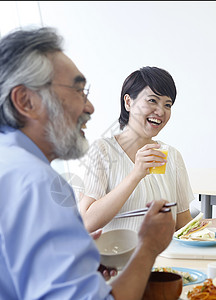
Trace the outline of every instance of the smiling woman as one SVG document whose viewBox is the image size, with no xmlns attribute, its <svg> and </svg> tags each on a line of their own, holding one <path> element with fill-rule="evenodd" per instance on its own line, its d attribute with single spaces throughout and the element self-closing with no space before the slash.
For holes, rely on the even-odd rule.
<svg viewBox="0 0 216 300">
<path fill-rule="evenodd" d="M 164 127 L 169 120 L 171 115 L 171 108 L 173 101 L 169 97 L 165 96 L 159 96 L 153 92 L 149 86 L 146 86 L 138 95 L 134 100 L 130 95 L 126 94 L 124 96 L 124 104 L 125 108 L 128 113 L 130 112 L 130 128 L 133 128 L 133 131 L 136 130 L 135 134 L 140 138 L 149 139 L 148 144 L 153 142 L 151 139 L 152 137 L 157 135 L 160 130 Z M 123 120 L 122 127 L 125 126 Z M 122 121 L 121 116 L 120 117 L 120 121 Z M 133 135 L 134 138 L 134 132 Z"/>
<path fill-rule="evenodd" d="M 183 160 L 178 150 L 168 144 L 168 160 L 162 152 L 157 150 L 165 143 L 154 139 L 169 121 L 171 114 L 171 109 L 176 97 L 176 87 L 172 76 L 165 70 L 155 67 L 145 67 L 130 74 L 123 83 L 121 95 L 121 111 L 119 119 L 120 128 L 122 132 L 109 138 L 103 138 L 96 141 L 91 147 L 85 158 L 86 171 L 84 177 L 85 195 L 80 194 L 80 209 L 85 225 L 90 232 L 102 227 L 105 231 L 118 228 L 125 228 L 132 229 L 137 231 L 142 221 L 142 217 L 118 219 L 113 219 L 118 212 L 124 212 L 145 207 L 148 202 L 155 200 L 164 199 L 170 202 L 177 202 L 177 207 L 172 208 L 173 216 L 176 220 L 176 230 L 192 220 L 189 210 L 189 203 L 194 197 L 192 192 Z M 162 166 L 166 163 L 166 174 L 150 174 L 149 168 Z"/>
</svg>

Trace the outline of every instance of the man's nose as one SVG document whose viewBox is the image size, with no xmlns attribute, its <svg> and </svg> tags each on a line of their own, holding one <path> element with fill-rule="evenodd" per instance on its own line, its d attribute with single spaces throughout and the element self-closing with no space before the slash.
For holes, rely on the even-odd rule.
<svg viewBox="0 0 216 300">
<path fill-rule="evenodd" d="M 94 107 L 92 103 L 87 99 L 87 102 L 85 103 L 84 112 L 86 113 L 93 114 L 94 112 Z"/>
</svg>

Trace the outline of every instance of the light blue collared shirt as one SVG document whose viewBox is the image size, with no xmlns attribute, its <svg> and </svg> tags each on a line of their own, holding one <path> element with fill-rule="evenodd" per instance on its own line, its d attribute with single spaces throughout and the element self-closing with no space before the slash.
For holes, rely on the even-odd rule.
<svg viewBox="0 0 216 300">
<path fill-rule="evenodd" d="M 0 126 L 0 133 L 0 300 L 31 300 L 40 299 L 46 300 L 50 299 L 67 300 L 114 300 L 110 293 L 111 288 L 105 281 L 103 277 L 97 270 L 99 266 L 100 257 L 93 241 L 85 229 L 76 205 L 74 194 L 70 185 L 58 174 L 51 167 L 48 160 L 37 146 L 24 134 L 20 130 L 16 130 L 6 126 Z"/>
</svg>

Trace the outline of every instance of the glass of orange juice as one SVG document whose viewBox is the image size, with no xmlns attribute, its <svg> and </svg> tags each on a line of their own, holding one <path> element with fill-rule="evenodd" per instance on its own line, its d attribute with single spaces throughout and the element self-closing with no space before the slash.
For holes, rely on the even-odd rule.
<svg viewBox="0 0 216 300">
<path fill-rule="evenodd" d="M 151 174 L 165 174 L 166 168 L 166 162 L 164 165 L 157 167 L 153 167 L 149 168 L 150 175 Z M 159 151 L 160 151 L 166 155 L 165 159 L 167 160 L 168 154 L 168 146 L 166 145 L 160 145 L 162 146 L 158 149 L 155 149 Z"/>
</svg>

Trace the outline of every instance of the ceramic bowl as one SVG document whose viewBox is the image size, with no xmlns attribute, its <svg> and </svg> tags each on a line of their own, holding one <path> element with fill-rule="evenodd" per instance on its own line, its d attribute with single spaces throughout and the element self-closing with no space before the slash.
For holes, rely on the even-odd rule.
<svg viewBox="0 0 216 300">
<path fill-rule="evenodd" d="M 182 276 L 181 276 L 177 274 L 166 272 L 151 272 L 142 300 L 178 300 L 182 292 L 183 284 Z"/>
<path fill-rule="evenodd" d="M 136 232 L 132 230 L 124 229 L 115 229 L 117 230 L 108 231 L 102 234 L 95 242 L 101 256 L 101 264 L 102 264 L 108 267 L 113 267 L 121 271 L 128 261 L 138 243 L 138 236 Z"/>
</svg>

